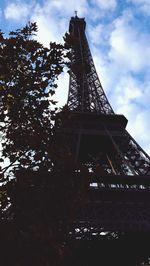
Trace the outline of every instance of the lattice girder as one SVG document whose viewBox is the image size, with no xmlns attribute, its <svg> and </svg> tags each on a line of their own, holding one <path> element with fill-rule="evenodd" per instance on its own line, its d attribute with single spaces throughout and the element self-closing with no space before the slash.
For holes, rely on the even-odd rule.
<svg viewBox="0 0 150 266">
<path fill-rule="evenodd" d="M 68 106 L 70 110 L 86 112 L 95 112 L 107 114 L 114 114 L 113 110 L 108 101 L 101 84 L 98 77 L 94 64 L 90 50 L 88 44 L 85 33 L 85 23 L 84 19 L 80 19 L 77 17 L 71 19 L 70 24 L 70 33 L 74 41 L 73 42 L 71 51 L 72 55 L 71 64 L 70 77 L 70 81 L 68 99 Z"/>
<path fill-rule="evenodd" d="M 103 171 L 107 174 L 134 175 L 150 175 L 150 158 L 144 151 L 136 142 L 125 129 L 127 121 L 124 116 L 120 115 L 109 115 L 89 113 L 84 113 L 70 112 L 69 118 L 64 126 L 62 123 L 61 128 L 66 133 L 67 144 L 70 138 L 70 147 L 75 158 L 75 160 L 85 165 L 89 168 L 89 171 L 95 171 L 96 167 L 101 167 Z"/>
</svg>

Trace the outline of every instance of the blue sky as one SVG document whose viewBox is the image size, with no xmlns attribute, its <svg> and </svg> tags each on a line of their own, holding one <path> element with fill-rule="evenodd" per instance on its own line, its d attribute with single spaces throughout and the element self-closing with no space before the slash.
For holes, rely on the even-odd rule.
<svg viewBox="0 0 150 266">
<path fill-rule="evenodd" d="M 22 27 L 29 21 L 36 21 L 39 29 L 37 39 L 45 45 L 48 45 L 50 41 L 62 42 L 62 37 L 68 29 L 70 17 L 74 15 L 76 9 L 79 17 L 85 17 L 87 24 L 86 32 L 97 71 L 103 87 L 107 95 L 112 106 L 116 113 L 124 114 L 129 121 L 127 128 L 131 134 L 146 151 L 150 154 L 150 66 L 150 0 L 56 0 L 0 0 L 0 23 L 2 31 L 7 33 L 12 30 Z M 56 97 L 62 105 L 66 103 L 68 88 L 68 74 L 63 74 L 58 81 L 59 87 L 57 90 Z"/>
</svg>

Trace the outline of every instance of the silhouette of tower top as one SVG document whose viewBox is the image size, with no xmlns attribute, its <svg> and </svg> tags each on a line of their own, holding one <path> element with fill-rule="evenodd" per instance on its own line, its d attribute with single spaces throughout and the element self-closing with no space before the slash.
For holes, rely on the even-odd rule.
<svg viewBox="0 0 150 266">
<path fill-rule="evenodd" d="M 70 79 L 69 91 L 68 98 L 68 106 L 70 110 L 81 112 L 93 112 L 107 114 L 114 114 L 112 107 L 111 107 L 105 94 L 97 74 L 92 57 L 87 40 L 85 33 L 86 23 L 84 18 L 80 18 L 76 15 L 77 16 L 71 18 L 69 28 L 69 32 L 71 36 L 72 40 L 71 44 L 72 52 L 71 64 Z"/>
</svg>

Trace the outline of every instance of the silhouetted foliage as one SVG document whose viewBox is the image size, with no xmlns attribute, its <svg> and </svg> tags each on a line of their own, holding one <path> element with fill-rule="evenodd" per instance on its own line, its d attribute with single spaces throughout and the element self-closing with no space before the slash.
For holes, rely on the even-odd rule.
<svg viewBox="0 0 150 266">
<path fill-rule="evenodd" d="M 0 55 L 1 59 L 0 72 L 0 115 L 2 138 L 2 151 L 3 157 L 9 158 L 10 162 L 12 165 L 16 164 L 16 167 L 30 168 L 30 169 L 42 167 L 50 169 L 52 163 L 50 154 L 51 148 L 49 148 L 52 130 L 51 117 L 54 115 L 55 109 L 51 107 L 56 103 L 50 98 L 54 93 L 57 86 L 55 82 L 58 76 L 63 71 L 63 46 L 55 43 L 51 43 L 48 49 L 34 39 L 33 36 L 37 31 L 37 27 L 35 23 L 31 23 L 24 28 L 15 32 L 11 32 L 9 38 L 4 38 L 2 33 L 1 36 Z"/>
<path fill-rule="evenodd" d="M 61 132 L 61 128 L 70 121 L 71 115 L 67 107 L 64 107 L 62 112 L 56 115 L 57 109 L 52 97 L 57 87 L 56 81 L 59 75 L 63 70 L 64 65 L 70 65 L 64 61 L 70 56 L 68 44 L 62 45 L 51 42 L 49 48 L 45 47 L 37 41 L 34 37 L 37 31 L 37 27 L 35 23 L 30 23 L 24 28 L 10 33 L 9 37 L 5 38 L 1 32 L 0 37 L 0 59 L 0 130 L 2 143 L 2 147 L 0 163 L 2 164 L 0 180 L 1 184 L 0 189 L 0 199 L 1 203 L 0 214 L 0 229 L 1 263 L 3 266 L 7 265 L 16 266 L 30 266 L 66 265 L 69 261 L 71 254 L 71 250 L 67 244 L 67 240 L 69 231 L 69 226 L 74 220 L 74 216 L 76 209 L 81 207 L 86 200 L 86 189 L 83 175 L 86 169 L 79 165 L 81 175 L 76 176 L 75 167 L 75 159 L 70 149 L 70 145 L 72 142 L 72 135 L 67 136 Z M 57 115 L 56 123 L 53 124 Z M 6 159 L 9 160 L 6 166 Z"/>
<path fill-rule="evenodd" d="M 2 145 L 1 157 L 0 161 L 2 165 L 4 159 L 9 159 L 9 163 L 6 167 L 4 160 L 4 165 L 1 169 L 1 187 L 0 191 L 1 207 L 1 215 L 0 226 L 1 238 L 0 243 L 2 256 L 1 257 L 1 265 L 22 265 L 59 265 L 63 255 L 65 230 L 59 228 L 60 219 L 66 210 L 66 220 L 69 216 L 68 212 L 71 208 L 71 199 L 73 195 L 70 190 L 66 189 L 66 182 L 62 182 L 64 175 L 59 173 L 59 177 L 55 172 L 54 167 L 54 163 L 58 157 L 56 150 L 57 144 L 53 132 L 54 117 L 57 109 L 52 97 L 57 87 L 56 80 L 59 74 L 63 71 L 65 54 L 63 45 L 54 43 L 50 43 L 49 48 L 45 47 L 37 41 L 34 37 L 37 31 L 37 27 L 35 23 L 29 23 L 26 27 L 10 33 L 9 37 L 4 37 L 3 33 L 0 33 L 0 126 Z"/>
</svg>

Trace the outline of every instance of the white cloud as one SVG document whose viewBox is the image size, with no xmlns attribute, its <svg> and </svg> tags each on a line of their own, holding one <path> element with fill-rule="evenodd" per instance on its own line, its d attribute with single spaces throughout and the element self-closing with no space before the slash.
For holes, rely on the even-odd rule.
<svg viewBox="0 0 150 266">
<path fill-rule="evenodd" d="M 79 2 L 75 0 L 71 0 L 66 3 L 66 0 L 45 0 L 43 4 L 37 1 L 30 1 L 28 4 L 25 0 L 23 1 L 19 0 L 13 1 L 8 3 L 4 11 L 4 14 L 6 19 L 11 19 L 19 21 L 21 20 L 29 15 L 31 16 L 37 14 L 37 12 L 44 15 L 45 14 L 50 17 L 50 16 L 55 17 L 55 21 L 59 20 L 61 16 L 62 17 L 74 15 L 75 10 L 77 10 L 79 16 L 83 16 L 87 14 L 89 6 L 87 0 L 83 0 Z"/>
<path fill-rule="evenodd" d="M 150 34 L 141 33 L 138 29 L 138 28 L 132 26 L 130 22 L 134 19 L 133 18 L 125 12 L 122 17 L 117 18 L 114 22 L 114 29 L 111 34 L 110 39 L 110 45 L 111 47 L 109 55 L 110 59 L 114 61 L 118 64 L 118 67 L 123 67 L 127 69 L 128 71 L 132 71 L 136 72 L 141 71 L 145 68 L 150 66 L 150 45 L 149 47 L 150 39 Z"/>
<path fill-rule="evenodd" d="M 129 0 L 127 1 L 132 2 L 136 4 L 146 4 L 144 5 L 148 4 L 146 5 L 150 4 L 149 0 Z"/>
<path fill-rule="evenodd" d="M 143 110 L 143 111 L 139 113 L 139 111 L 137 114 L 129 125 L 128 129 L 133 136 L 134 136 L 135 140 L 138 140 L 138 142 L 142 147 L 144 150 L 150 154 L 150 135 L 145 133 L 150 131 L 150 124 L 148 123 L 149 119 L 149 116 L 150 110 Z"/>
<path fill-rule="evenodd" d="M 31 17 L 31 21 L 36 21 L 38 26 L 38 32 L 37 37 L 38 41 L 42 42 L 44 45 L 48 46 L 51 40 L 53 43 L 54 41 L 58 42 L 62 42 L 63 38 L 61 37 L 63 36 L 62 32 L 65 33 L 65 29 L 63 31 L 62 28 L 61 30 L 62 24 L 60 28 L 60 21 L 57 21 L 57 24 L 55 21 L 51 16 L 46 16 L 48 15 L 44 13 L 46 12 L 36 12 L 38 13 L 34 13 Z M 63 27 L 65 28 L 65 26 Z M 57 31 L 57 35 L 56 33 Z"/>
<path fill-rule="evenodd" d="M 66 2 L 66 0 L 47 0 L 45 4 L 44 4 L 46 8 L 46 5 L 48 9 L 50 9 L 55 12 L 58 11 L 62 13 L 62 16 L 66 16 L 66 15 L 70 17 L 72 14 L 73 16 L 75 11 L 79 12 L 78 13 L 78 16 L 83 16 L 87 14 L 89 6 L 87 0 L 78 1 L 74 0 L 70 0 Z"/>
<path fill-rule="evenodd" d="M 105 10 L 109 10 L 110 9 L 114 10 L 116 8 L 117 4 L 117 0 L 92 0 L 92 3 L 98 6 L 100 9 Z"/>
<path fill-rule="evenodd" d="M 0 9 L 0 20 L 2 17 L 2 9 Z"/>
<path fill-rule="evenodd" d="M 68 32 L 69 24 L 70 14 L 73 14 L 74 10 L 70 3 L 67 7 L 61 14 L 63 4 L 65 7 L 65 1 L 49 1 L 49 0 L 45 2 L 43 6 L 37 5 L 36 6 L 34 11 L 31 15 L 31 19 L 32 21 L 36 21 L 38 26 L 38 40 L 44 44 L 44 45 L 48 45 L 50 41 L 62 42 L 63 40 L 63 35 L 64 35 L 67 30 Z M 81 8 L 82 10 L 83 6 L 82 4 Z M 73 0 L 74 4 L 75 6 L 75 0 L 74 2 Z"/>
<path fill-rule="evenodd" d="M 135 4 L 141 11 L 148 15 L 150 15 L 150 1 L 148 0 L 128 0 L 127 2 Z"/>
<path fill-rule="evenodd" d="M 88 14 L 89 8 L 88 1 L 86 0 L 79 1 L 73 0 L 68 1 L 64 0 L 47 0 L 43 2 L 43 4 L 37 1 L 32 1 L 28 3 L 24 0 L 25 1 L 17 0 L 12 2 L 8 2 L 8 3 L 4 11 L 5 18 L 10 20 L 15 21 L 22 23 L 28 20 L 37 22 L 39 31 L 38 32 L 38 40 L 47 46 L 50 41 L 62 41 L 62 37 L 68 29 L 69 25 L 69 21 L 71 14 L 73 17 L 76 9 L 78 12 L 78 16 L 82 17 Z"/>
<path fill-rule="evenodd" d="M 121 111 L 123 106 L 130 106 L 134 100 L 137 100 L 140 96 L 141 98 L 142 92 L 140 86 L 140 85 L 132 76 L 128 74 L 128 75 L 120 77 L 119 83 L 116 84 L 115 92 L 114 95 L 116 98 L 115 104 L 118 111 L 120 110 Z"/>
<path fill-rule="evenodd" d="M 95 64 L 96 70 L 98 74 L 100 81 L 102 84 L 103 89 L 104 87 L 105 92 L 108 92 L 109 94 L 109 91 L 112 85 L 112 77 L 114 72 L 109 73 L 109 68 L 110 66 L 108 62 L 107 63 L 107 58 L 103 52 L 104 51 L 99 50 L 97 47 L 91 46 L 92 50 L 92 56 Z"/>
<path fill-rule="evenodd" d="M 128 120 L 127 129 L 129 132 L 135 139 L 146 151 L 150 153 L 150 140 L 148 132 L 150 132 L 149 116 L 150 110 L 150 92 L 149 88 L 144 86 L 146 85 L 138 81 L 134 78 L 128 73 L 128 76 L 122 76 L 119 81 L 117 85 L 113 94 L 113 98 L 112 101 L 114 105 L 116 112 L 117 113 L 125 115 L 125 116 Z M 147 102 L 149 102 L 146 106 L 145 98 L 147 98 Z"/>
<path fill-rule="evenodd" d="M 6 19 L 11 19 L 17 21 L 21 21 L 19 20 L 24 21 L 26 18 L 27 20 L 28 15 L 32 12 L 33 4 L 28 4 L 24 2 L 22 2 L 18 0 L 19 1 L 8 3 L 8 4 L 5 9 L 4 11 L 4 15 Z"/>
<path fill-rule="evenodd" d="M 91 43 L 96 44 L 94 45 L 99 45 L 103 37 L 102 36 L 104 33 L 104 26 L 101 24 L 97 24 L 99 25 L 93 26 L 88 27 L 89 34 Z"/>
<path fill-rule="evenodd" d="M 53 98 L 55 100 L 58 102 L 57 106 L 60 107 L 64 106 L 67 102 L 68 92 L 69 76 L 68 74 L 64 73 L 62 73 L 59 78 L 58 83 L 57 81 L 58 89 L 56 89 L 56 92 Z"/>
<path fill-rule="evenodd" d="M 127 10 L 110 25 L 97 25 L 96 29 L 89 28 L 93 31 L 88 33 L 93 44 L 91 47 L 96 68 L 105 91 L 112 106 L 116 113 L 124 114 L 129 121 L 127 127 L 127 129 L 145 150 L 150 153 L 150 143 L 149 138 L 150 126 L 149 122 L 150 104 L 150 51 L 149 45 L 150 41 L 150 35 L 148 34 L 142 33 L 134 22 L 134 17 L 131 11 Z M 101 47 L 104 42 L 108 45 L 106 50 L 103 51 Z M 100 45 L 98 48 L 98 38 Z M 142 76 L 144 73 L 144 80 Z"/>
</svg>

